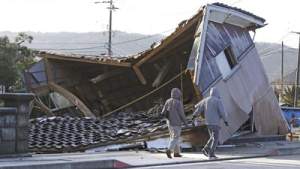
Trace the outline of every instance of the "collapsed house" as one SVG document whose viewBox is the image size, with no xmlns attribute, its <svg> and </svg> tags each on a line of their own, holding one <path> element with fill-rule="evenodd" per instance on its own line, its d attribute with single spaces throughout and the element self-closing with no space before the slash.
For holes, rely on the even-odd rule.
<svg viewBox="0 0 300 169">
<path fill-rule="evenodd" d="M 285 134 L 288 130 L 288 126 L 282 114 L 277 100 L 268 80 L 250 33 L 266 25 L 264 19 L 246 11 L 218 3 L 203 6 L 197 14 L 191 18 L 180 23 L 174 32 L 160 42 L 152 45 L 150 49 L 133 56 L 118 58 L 103 56 L 90 56 L 70 54 L 61 54 L 50 52 L 41 52 L 40 55 L 42 59 L 25 72 L 26 84 L 29 90 L 36 94 L 36 102 L 42 110 L 50 115 L 57 115 L 56 112 L 62 109 L 74 108 L 83 116 L 101 119 L 106 116 L 122 111 L 134 111 L 147 110 L 155 105 L 158 101 L 162 102 L 168 98 L 172 88 L 177 87 L 183 90 L 183 101 L 187 112 L 192 106 L 208 94 L 209 88 L 214 87 L 219 89 L 224 106 L 228 115 L 229 127 L 222 126 L 220 134 L 220 142 L 222 143 L 232 136 L 247 121 L 257 133 L 262 135 Z M 48 106 L 42 97 L 48 95 L 52 92 Z M 56 98 L 53 92 L 60 96 Z M 67 103 L 60 104 L 62 100 Z"/>
</svg>

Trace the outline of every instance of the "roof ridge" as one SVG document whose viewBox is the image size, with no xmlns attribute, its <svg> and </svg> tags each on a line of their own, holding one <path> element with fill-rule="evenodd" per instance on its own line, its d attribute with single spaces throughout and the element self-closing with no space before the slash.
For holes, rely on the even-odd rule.
<svg viewBox="0 0 300 169">
<path fill-rule="evenodd" d="M 257 19 L 262 21 L 263 22 L 267 21 L 265 19 L 250 12 L 237 7 L 234 7 L 223 3 L 217 2 L 211 4 L 213 5 L 226 8 L 230 9 L 243 13 L 247 15 L 249 15 Z"/>
</svg>

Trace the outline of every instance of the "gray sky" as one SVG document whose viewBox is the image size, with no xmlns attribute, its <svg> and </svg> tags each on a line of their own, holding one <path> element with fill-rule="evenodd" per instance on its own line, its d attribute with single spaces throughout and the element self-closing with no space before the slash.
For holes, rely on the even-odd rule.
<svg viewBox="0 0 300 169">
<path fill-rule="evenodd" d="M 12 31 L 16 32 L 25 31 L 54 32 L 95 32 L 107 30 L 108 16 L 107 4 L 94 4 L 94 0 L 0 0 L 0 16 L 1 22 L 0 27 L 0 31 Z M 167 34 L 172 32 L 179 22 L 194 15 L 203 4 L 215 2 L 215 0 L 115 0 L 115 5 L 120 9 L 113 13 L 113 29 L 122 31 L 146 34 L 153 34 L 160 33 Z M 275 42 L 280 43 L 283 39 L 288 46 L 298 47 L 298 37 L 287 32 L 294 31 L 300 31 L 300 24 L 299 20 L 300 12 L 299 8 L 300 4 L 300 0 L 218 0 L 220 2 L 238 7 L 253 13 L 266 19 L 268 25 L 257 32 L 256 41 Z"/>
</svg>

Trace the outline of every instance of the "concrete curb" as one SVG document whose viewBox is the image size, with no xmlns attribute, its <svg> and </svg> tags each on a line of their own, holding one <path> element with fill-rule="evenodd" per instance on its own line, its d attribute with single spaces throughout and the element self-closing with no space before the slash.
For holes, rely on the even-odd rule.
<svg viewBox="0 0 300 169">
<path fill-rule="evenodd" d="M 186 161 L 178 162 L 162 163 L 151 164 L 143 165 L 139 165 L 126 167 L 129 168 L 137 168 L 146 167 L 163 166 L 170 165 L 181 164 L 185 164 L 202 163 L 206 163 L 220 161 L 226 161 L 233 160 L 246 159 L 257 158 L 268 157 L 268 155 L 254 155 L 256 156 L 251 156 L 237 157 L 227 158 L 223 158 L 212 160 L 200 160 Z"/>
<path fill-rule="evenodd" d="M 0 169 L 111 169 L 128 168 L 129 166 L 128 164 L 121 162 L 117 160 L 100 160 L 98 161 L 90 161 L 76 162 L 72 162 L 49 164 L 36 164 L 30 165 L 10 166 L 4 166 L 0 167 Z"/>
<path fill-rule="evenodd" d="M 260 155 L 254 155 L 239 157 L 222 158 L 214 160 L 202 160 L 184 161 L 178 162 L 158 163 L 154 164 L 136 165 L 133 166 L 117 160 L 101 160 L 95 161 L 67 162 L 51 164 L 34 164 L 30 165 L 8 166 L 0 166 L 0 169 L 114 169 L 137 168 L 148 167 L 163 166 L 181 164 L 205 163 L 221 161 L 239 160 L 246 159 L 259 158 L 277 156 L 295 155 L 300 154 L 300 147 L 292 147 L 288 148 L 277 148 L 270 151 L 264 154 Z"/>
<path fill-rule="evenodd" d="M 240 160 L 243 159 L 261 158 L 266 157 L 278 156 L 295 155 L 300 154 L 300 147 L 294 147 L 290 148 L 280 148 L 272 150 L 269 152 L 265 154 L 261 155 L 246 156 L 242 157 L 223 158 L 212 160 L 199 160 L 178 162 L 162 163 L 153 164 L 143 165 L 130 166 L 126 168 L 136 168 L 147 167 L 162 166 L 180 164 L 185 164 L 202 163 L 206 163 L 220 161 Z"/>
<path fill-rule="evenodd" d="M 279 156 L 292 155 L 296 155 L 300 154 L 300 147 L 295 147 L 291 148 L 280 148 L 272 150 L 268 153 L 268 156 Z"/>
</svg>

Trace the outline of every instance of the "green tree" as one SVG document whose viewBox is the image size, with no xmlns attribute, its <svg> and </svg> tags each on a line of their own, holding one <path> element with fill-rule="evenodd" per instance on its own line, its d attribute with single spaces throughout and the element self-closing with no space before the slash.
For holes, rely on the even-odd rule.
<svg viewBox="0 0 300 169">
<path fill-rule="evenodd" d="M 24 70 L 30 65 L 35 62 L 34 61 L 33 51 L 28 48 L 27 47 L 22 45 L 24 42 L 31 43 L 33 39 L 33 37 L 28 35 L 24 33 L 19 33 L 16 38 L 14 42 L 10 42 L 10 41 L 7 36 L 3 37 L 0 37 L 0 85 L 5 86 L 6 90 L 17 89 L 23 88 L 22 84 L 21 75 Z"/>
<path fill-rule="evenodd" d="M 283 103 L 288 105 L 289 106 L 293 106 L 294 104 L 295 88 L 295 86 L 289 86 L 291 87 L 287 86 L 289 87 L 285 87 L 282 94 L 281 99 L 281 100 Z M 297 106 L 300 106 L 300 89 L 298 86 L 297 93 Z"/>
</svg>

